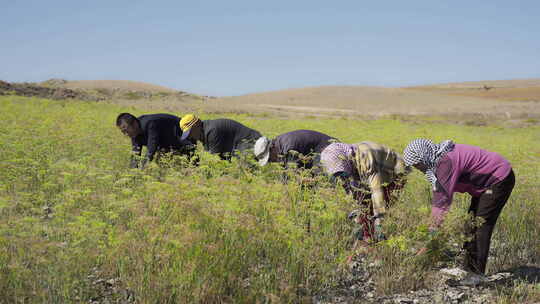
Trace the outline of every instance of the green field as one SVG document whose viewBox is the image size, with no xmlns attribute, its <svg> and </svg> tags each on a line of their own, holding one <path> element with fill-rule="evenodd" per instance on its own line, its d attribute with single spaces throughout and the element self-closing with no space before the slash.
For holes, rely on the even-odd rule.
<svg viewBox="0 0 540 304">
<path fill-rule="evenodd" d="M 141 303 L 227 302 L 232 303 L 256 303 L 308 302 L 311 296 L 338 284 L 345 269 L 344 262 L 349 252 L 352 226 L 345 218 L 353 203 L 340 188 L 334 189 L 322 177 L 317 187 L 305 186 L 301 175 L 289 171 L 292 180 L 285 185 L 279 181 L 280 169 L 276 164 L 262 169 L 249 167 L 235 159 L 231 164 L 201 151 L 200 167 L 183 166 L 183 159 L 164 160 L 162 165 L 151 165 L 146 170 L 128 169 L 131 142 L 116 129 L 115 120 L 118 113 L 128 111 L 136 115 L 145 114 L 140 110 L 105 103 L 43 100 L 11 96 L 0 97 L 3 119 L 0 127 L 0 303 L 69 303 L 88 302 L 103 295 L 102 284 L 95 281 L 115 279 L 111 299 L 126 297 Z M 499 221 L 492 240 L 497 253 L 489 263 L 487 272 L 496 272 L 523 265 L 540 264 L 540 127 L 508 128 L 503 122 L 484 127 L 404 122 L 396 120 L 316 119 L 293 120 L 269 116 L 227 115 L 270 136 L 297 129 L 319 130 L 349 143 L 369 140 L 388 145 L 400 152 L 413 138 L 426 137 L 438 141 L 449 139 L 498 152 L 511 162 L 517 177 L 515 189 Z M 469 201 L 468 195 L 457 195 L 446 227 L 437 240 L 431 240 L 432 254 L 414 258 L 414 248 L 426 241 L 426 227 L 429 222 L 429 186 L 422 175 L 414 171 L 399 202 L 391 209 L 385 227 L 389 240 L 379 245 L 384 263 L 375 276 L 378 293 L 388 293 L 427 286 L 432 266 L 443 260 L 440 253 L 462 239 L 459 232 Z M 540 301 L 539 286 L 519 285 L 521 289 L 503 288 L 495 291 L 498 301 L 528 300 Z M 218 117 L 199 113 L 203 119 Z"/>
</svg>

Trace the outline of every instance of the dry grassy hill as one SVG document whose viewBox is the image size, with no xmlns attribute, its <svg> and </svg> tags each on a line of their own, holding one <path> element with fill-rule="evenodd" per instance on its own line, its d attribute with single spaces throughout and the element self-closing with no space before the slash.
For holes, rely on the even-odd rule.
<svg viewBox="0 0 540 304">
<path fill-rule="evenodd" d="M 540 79 L 465 82 L 398 88 L 355 86 L 327 86 L 290 89 L 228 97 L 215 98 L 178 91 L 165 87 L 141 82 L 117 80 L 69 81 L 58 79 L 52 79 L 41 83 L 45 86 L 77 90 L 90 94 L 98 94 L 100 98 L 120 104 L 138 107 L 148 111 L 204 112 L 223 113 L 269 113 L 289 117 L 298 115 L 321 116 L 357 116 L 380 117 L 393 115 L 404 116 L 433 116 L 449 118 L 455 121 L 473 121 L 477 119 L 489 120 L 495 117 L 512 120 L 540 121 Z"/>
<path fill-rule="evenodd" d="M 95 90 L 100 89 L 124 91 L 144 91 L 153 93 L 164 92 L 168 92 L 170 93 L 177 92 L 177 90 L 162 86 L 141 82 L 125 80 L 83 80 L 69 81 L 61 79 L 51 79 L 41 83 L 47 85 L 72 89 L 78 89 Z"/>
<path fill-rule="evenodd" d="M 477 97 L 513 101 L 540 101 L 540 79 L 522 79 L 518 80 L 507 80 L 485 81 L 480 81 L 456 83 L 441 84 L 411 87 L 408 89 L 432 92 L 449 95 Z"/>
<path fill-rule="evenodd" d="M 70 81 L 62 79 L 50 79 L 37 85 L 50 89 L 72 90 L 85 96 L 90 96 L 97 100 L 105 100 L 127 106 L 133 106 L 148 109 L 149 111 L 156 110 L 172 110 L 185 107 L 187 105 L 194 103 L 199 103 L 200 101 L 211 97 L 202 96 L 185 92 L 162 86 L 141 82 L 125 80 L 82 80 Z"/>
<path fill-rule="evenodd" d="M 460 115 L 499 116 L 509 118 L 540 116 L 540 103 L 524 99 L 512 102 L 472 95 L 448 94 L 446 90 L 441 89 L 411 88 L 397 88 L 346 86 L 326 86 L 297 89 L 293 89 L 231 97 L 220 98 L 215 102 L 224 107 L 240 108 L 254 110 L 265 109 L 270 112 L 293 113 L 310 113 L 314 115 L 361 115 L 376 116 L 399 115 L 412 115 L 453 116 Z"/>
</svg>

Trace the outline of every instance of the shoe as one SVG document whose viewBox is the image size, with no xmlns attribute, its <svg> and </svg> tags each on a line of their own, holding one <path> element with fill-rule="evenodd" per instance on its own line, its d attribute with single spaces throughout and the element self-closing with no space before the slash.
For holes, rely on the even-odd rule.
<svg viewBox="0 0 540 304">
<path fill-rule="evenodd" d="M 458 281 L 458 284 L 464 286 L 474 287 L 479 285 L 488 281 L 488 279 L 483 275 L 478 274 L 470 272 L 464 277 L 464 278 Z"/>
</svg>

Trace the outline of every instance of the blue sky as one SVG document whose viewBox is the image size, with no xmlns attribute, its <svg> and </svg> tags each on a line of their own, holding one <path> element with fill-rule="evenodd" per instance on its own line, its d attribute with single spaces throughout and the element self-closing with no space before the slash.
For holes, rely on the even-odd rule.
<svg viewBox="0 0 540 304">
<path fill-rule="evenodd" d="M 315 1 L 233 1 L 112 1 L 25 1 L 1 0 L 0 19 L 0 79 L 10 81 L 42 81 L 50 78 L 81 79 L 126 79 L 153 83 L 200 94 L 223 96 L 290 88 L 323 85 L 359 85 L 400 86 L 459 81 L 528 78 L 540 78 L 540 1 Z"/>
</svg>

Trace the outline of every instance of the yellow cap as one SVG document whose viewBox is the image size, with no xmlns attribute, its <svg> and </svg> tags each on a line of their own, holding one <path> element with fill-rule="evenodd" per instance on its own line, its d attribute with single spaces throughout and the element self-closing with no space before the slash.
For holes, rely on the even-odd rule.
<svg viewBox="0 0 540 304">
<path fill-rule="evenodd" d="M 199 118 L 192 114 L 188 114 L 184 116 L 183 116 L 180 122 L 180 127 L 183 132 L 185 132 L 192 128 L 199 120 Z"/>
</svg>

